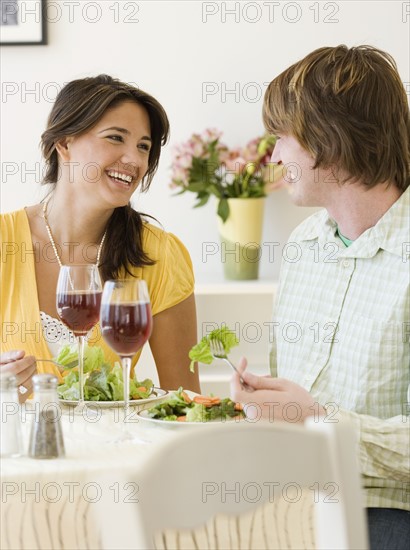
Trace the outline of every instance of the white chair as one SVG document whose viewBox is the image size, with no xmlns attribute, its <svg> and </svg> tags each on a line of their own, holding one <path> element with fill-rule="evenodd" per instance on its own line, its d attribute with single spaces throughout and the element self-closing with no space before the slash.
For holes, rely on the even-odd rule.
<svg viewBox="0 0 410 550">
<path fill-rule="evenodd" d="M 263 538 L 265 548 L 281 548 L 270 543 L 271 536 L 280 526 L 277 520 L 262 519 L 258 525 L 248 519 L 245 541 L 239 517 L 273 500 L 273 506 L 286 503 L 287 507 L 282 519 L 293 514 L 291 504 L 301 487 L 305 487 L 315 508 L 316 524 L 314 537 L 316 548 L 326 550 L 337 549 L 356 550 L 368 548 L 360 481 L 356 463 L 356 442 L 350 425 L 317 423 L 312 420 L 301 426 L 260 422 L 252 425 L 246 422 L 204 426 L 200 425 L 196 430 L 185 430 L 155 449 L 146 467 L 132 479 L 126 478 L 119 483 L 138 482 L 138 503 L 132 504 L 105 499 L 98 504 L 98 522 L 101 527 L 101 539 L 103 549 L 148 549 L 168 546 L 158 534 L 167 530 L 191 530 L 199 528 L 216 515 L 234 516 L 235 535 L 230 534 L 221 543 L 221 535 L 216 536 L 215 528 L 202 530 L 202 535 L 207 541 L 204 547 L 198 541 L 200 531 L 192 548 L 263 548 L 248 538 L 264 529 Z M 287 526 L 288 534 L 299 527 L 297 518 L 292 526 Z M 175 547 L 182 546 L 183 535 L 175 537 Z"/>
</svg>

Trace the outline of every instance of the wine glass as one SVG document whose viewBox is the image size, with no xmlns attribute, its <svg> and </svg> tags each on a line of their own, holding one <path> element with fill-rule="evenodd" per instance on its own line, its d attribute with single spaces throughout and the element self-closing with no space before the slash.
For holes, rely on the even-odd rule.
<svg viewBox="0 0 410 550">
<path fill-rule="evenodd" d="M 78 345 L 79 396 L 78 404 L 74 410 L 74 414 L 83 414 L 85 406 L 84 397 L 84 347 L 87 333 L 98 323 L 102 292 L 102 286 L 97 264 L 78 264 L 61 266 L 57 285 L 57 294 L 56 298 L 57 312 L 62 322 L 73 332 L 76 337 Z"/>
<path fill-rule="evenodd" d="M 101 303 L 100 318 L 100 324 L 103 337 L 109 346 L 120 356 L 123 372 L 124 405 L 125 420 L 129 412 L 129 398 L 130 374 L 132 358 L 143 346 L 150 336 L 152 331 L 152 317 L 148 290 L 145 280 L 131 279 L 124 279 L 110 280 L 105 282 Z"/>
</svg>

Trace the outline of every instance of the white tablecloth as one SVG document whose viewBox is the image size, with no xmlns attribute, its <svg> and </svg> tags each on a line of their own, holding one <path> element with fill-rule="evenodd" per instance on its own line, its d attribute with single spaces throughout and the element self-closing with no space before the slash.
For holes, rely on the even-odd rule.
<svg viewBox="0 0 410 550">
<path fill-rule="evenodd" d="M 138 497 L 138 476 L 143 474 L 144 464 L 157 443 L 173 436 L 173 431 L 157 427 L 143 426 L 141 422 L 127 422 L 127 429 L 141 441 L 112 443 L 122 433 L 123 417 L 121 409 L 114 412 L 107 408 L 96 422 L 67 414 L 68 409 L 63 408 L 64 412 L 61 418 L 66 451 L 65 458 L 48 460 L 31 459 L 26 456 L 1 459 L 1 534 L 0 547 L 4 550 L 55 550 L 96 549 L 101 547 L 98 530 L 92 515 L 93 503 L 107 492 L 114 498 L 131 500 Z M 117 481 L 119 472 L 123 473 L 131 471 L 136 482 L 123 488 Z M 29 420 L 23 424 L 24 447 L 27 452 L 31 417 L 23 412 L 23 417 Z M 101 474 L 109 473 L 109 482 L 103 487 L 99 481 Z"/>
</svg>

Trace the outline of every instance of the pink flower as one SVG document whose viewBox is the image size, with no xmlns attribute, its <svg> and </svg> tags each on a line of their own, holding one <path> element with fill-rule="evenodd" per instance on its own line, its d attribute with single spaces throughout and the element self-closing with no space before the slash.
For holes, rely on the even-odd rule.
<svg viewBox="0 0 410 550">
<path fill-rule="evenodd" d="M 192 134 L 188 140 L 173 147 L 172 152 L 173 156 L 171 186 L 173 188 L 179 187 L 186 190 L 191 183 L 195 183 L 194 189 L 200 204 L 204 204 L 203 200 L 207 194 L 214 194 L 220 199 L 228 197 L 255 197 L 262 196 L 267 192 L 282 186 L 282 178 L 278 178 L 271 168 L 270 160 L 276 138 L 272 136 L 257 137 L 249 141 L 244 148 L 228 148 L 221 140 L 222 132 L 215 128 L 207 128 L 201 134 L 197 133 Z"/>
<path fill-rule="evenodd" d="M 215 128 L 209 128 L 211 129 L 207 129 L 203 132 L 202 137 L 203 141 L 207 142 L 211 142 L 217 140 L 219 140 L 222 135 L 222 132 Z"/>
<path fill-rule="evenodd" d="M 246 160 L 242 157 L 239 149 L 235 149 L 231 150 L 225 149 L 220 156 L 220 161 L 225 167 L 227 171 L 232 172 L 236 174 L 240 174 L 242 170 L 246 163 Z"/>
<path fill-rule="evenodd" d="M 192 162 L 192 156 L 196 156 L 197 155 L 192 155 L 188 153 L 186 153 L 178 157 L 177 164 L 178 167 L 183 168 L 188 168 L 191 166 Z"/>
</svg>

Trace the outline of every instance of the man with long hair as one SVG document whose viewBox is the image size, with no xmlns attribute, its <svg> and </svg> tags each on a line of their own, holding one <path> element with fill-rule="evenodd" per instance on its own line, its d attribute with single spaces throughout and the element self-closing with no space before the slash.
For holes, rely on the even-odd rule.
<svg viewBox="0 0 410 550">
<path fill-rule="evenodd" d="M 267 130 L 279 137 L 271 161 L 281 164 L 295 205 L 323 207 L 295 229 L 289 240 L 298 249 L 297 261 L 283 263 L 274 317 L 275 337 L 271 353 L 271 377 L 258 377 L 246 372 L 246 359 L 239 366 L 245 381 L 256 389 L 251 394 L 242 390 L 237 374 L 232 380 L 233 399 L 245 403 L 258 403 L 264 416 L 287 421 L 303 420 L 310 415 L 323 415 L 329 422 L 348 417 L 357 429 L 371 549 L 406 549 L 410 537 L 408 396 L 410 355 L 409 347 L 410 325 L 409 271 L 410 259 L 410 120 L 408 100 L 394 60 L 389 54 L 369 46 L 348 47 L 343 46 L 319 48 L 287 69 L 270 83 L 265 96 L 263 116 Z M 290 419 L 289 403 L 294 405 Z"/>
</svg>

